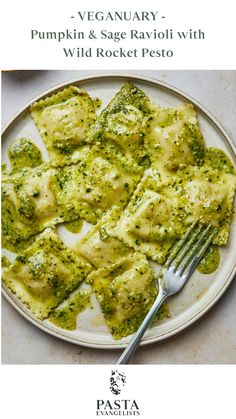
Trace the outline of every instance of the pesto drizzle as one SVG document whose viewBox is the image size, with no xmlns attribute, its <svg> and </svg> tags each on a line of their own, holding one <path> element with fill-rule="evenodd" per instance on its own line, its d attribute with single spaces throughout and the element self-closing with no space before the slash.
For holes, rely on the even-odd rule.
<svg viewBox="0 0 236 419">
<path fill-rule="evenodd" d="M 82 228 L 83 224 L 83 221 L 80 219 L 79 219 L 69 222 L 64 223 L 65 228 L 72 233 L 74 233 L 75 234 L 80 232 Z"/>
<path fill-rule="evenodd" d="M 219 247 L 214 245 L 210 245 L 205 255 L 198 265 L 198 271 L 203 274 L 210 274 L 214 272 L 218 269 L 220 262 L 220 254 Z"/>
<path fill-rule="evenodd" d="M 43 163 L 42 156 L 41 152 L 36 145 L 32 143 L 29 139 L 25 138 L 19 138 L 14 141 L 9 147 L 8 152 L 9 159 L 11 163 L 12 173 L 17 172 L 26 167 L 30 167 L 31 168 L 39 166 Z"/>
</svg>

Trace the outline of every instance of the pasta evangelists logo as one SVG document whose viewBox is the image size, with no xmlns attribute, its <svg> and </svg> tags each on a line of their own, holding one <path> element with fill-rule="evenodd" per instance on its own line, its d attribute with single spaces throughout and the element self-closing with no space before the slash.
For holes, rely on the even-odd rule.
<svg viewBox="0 0 236 419">
<path fill-rule="evenodd" d="M 101 399 L 97 400 L 96 415 L 99 416 L 140 416 L 140 410 L 138 404 L 136 400 L 127 398 L 117 399 L 113 397 L 110 399 Z M 112 370 L 110 377 L 110 384 L 109 388 L 112 394 L 113 395 L 118 396 L 123 390 L 126 383 L 126 375 L 122 372 L 117 371 L 119 370 Z"/>
<path fill-rule="evenodd" d="M 110 389 L 112 393 L 116 395 L 120 394 L 126 382 L 126 377 L 124 373 L 121 373 L 116 370 L 112 370 L 111 372 L 110 383 Z"/>
</svg>

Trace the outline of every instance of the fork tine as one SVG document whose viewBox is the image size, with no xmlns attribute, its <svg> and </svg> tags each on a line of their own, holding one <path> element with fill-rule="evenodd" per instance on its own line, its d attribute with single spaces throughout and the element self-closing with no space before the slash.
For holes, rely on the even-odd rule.
<svg viewBox="0 0 236 419">
<path fill-rule="evenodd" d="M 202 232 L 202 228 L 200 236 L 198 236 L 198 239 L 192 247 L 192 248 L 186 255 L 184 259 L 180 265 L 179 263 L 178 269 L 178 273 L 182 274 L 184 270 L 189 264 L 193 257 L 194 258 L 195 257 L 201 246 L 203 242 L 206 235 L 210 229 L 212 225 L 208 225 Z M 204 228 L 204 225 L 201 226 Z"/>
<path fill-rule="evenodd" d="M 157 276 L 160 287 L 158 294 L 153 304 L 138 330 L 133 337 L 116 364 L 127 364 L 138 346 L 147 328 L 163 302 L 166 298 L 179 292 L 183 287 L 191 275 L 210 244 L 217 230 L 215 227 L 211 233 L 209 229 L 214 228 L 209 224 L 205 229 L 203 224 L 197 227 L 194 233 L 195 239 L 190 241 L 191 245 L 184 246 L 184 252 L 182 248 L 184 242 L 185 245 L 190 233 L 194 230 L 196 224 L 194 224 L 185 234 L 184 238 L 176 245 L 174 245 L 174 248 L 166 263 Z M 174 264 L 169 265 L 176 257 L 179 252 L 182 259 L 181 268 L 177 270 Z M 194 245 L 191 251 L 186 251 L 186 247 L 189 249 L 193 243 Z M 202 232 L 202 226 L 204 229 Z M 208 231 L 209 233 L 207 238 Z"/>
<path fill-rule="evenodd" d="M 187 278 L 193 273 L 196 267 L 212 241 L 213 238 L 216 233 L 217 229 L 214 229 L 207 239 L 203 245 L 203 243 L 206 236 L 212 226 L 208 226 L 204 231 L 195 246 L 193 251 L 191 255 L 183 265 L 180 270 L 180 275 L 185 274 Z"/>
<path fill-rule="evenodd" d="M 179 265 L 180 265 L 184 258 L 192 247 L 194 243 L 195 243 L 197 238 L 202 231 L 204 227 L 201 223 L 197 228 L 192 236 L 186 245 L 183 247 L 182 248 L 179 254 L 177 255 L 175 265 L 175 270 L 176 272 Z"/>
<path fill-rule="evenodd" d="M 178 240 L 177 243 L 175 243 L 167 260 L 163 268 L 168 268 L 173 261 L 175 259 L 185 243 L 187 242 L 187 240 L 194 229 L 197 223 L 197 221 L 195 221 L 189 228 L 185 233 L 182 238 L 183 239 Z"/>
</svg>

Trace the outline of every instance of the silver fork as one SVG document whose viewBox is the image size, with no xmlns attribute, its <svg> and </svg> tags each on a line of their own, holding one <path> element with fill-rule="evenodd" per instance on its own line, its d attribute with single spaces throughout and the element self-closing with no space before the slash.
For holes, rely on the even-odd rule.
<svg viewBox="0 0 236 419">
<path fill-rule="evenodd" d="M 151 308 L 142 323 L 117 362 L 117 364 L 128 364 L 130 360 L 137 348 L 147 328 L 163 302 L 168 297 L 179 292 L 183 287 L 192 274 L 212 241 L 216 231 L 211 225 L 205 226 L 195 221 L 182 237 L 174 247 L 169 256 L 158 277 L 158 286 L 159 292 Z"/>
</svg>

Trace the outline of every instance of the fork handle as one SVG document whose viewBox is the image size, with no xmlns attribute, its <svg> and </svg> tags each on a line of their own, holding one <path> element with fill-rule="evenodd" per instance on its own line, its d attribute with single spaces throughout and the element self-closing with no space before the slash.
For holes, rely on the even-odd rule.
<svg viewBox="0 0 236 419">
<path fill-rule="evenodd" d="M 146 316 L 141 325 L 131 340 L 119 359 L 118 360 L 116 364 L 128 364 L 131 358 L 139 345 L 140 342 L 148 326 L 160 307 L 163 302 L 166 298 L 167 297 L 167 293 L 162 289 L 160 289 L 159 293 L 154 302 L 153 305 Z"/>
</svg>

